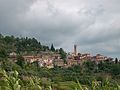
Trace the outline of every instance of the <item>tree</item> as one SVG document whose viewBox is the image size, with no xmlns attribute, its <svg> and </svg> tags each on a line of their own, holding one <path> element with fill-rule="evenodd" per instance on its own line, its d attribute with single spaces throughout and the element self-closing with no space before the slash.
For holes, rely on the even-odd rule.
<svg viewBox="0 0 120 90">
<path fill-rule="evenodd" d="M 25 67 L 25 62 L 24 58 L 20 55 L 18 55 L 17 58 L 17 62 L 16 63 L 23 68 Z"/>
<path fill-rule="evenodd" d="M 116 57 L 115 59 L 115 64 L 117 64 L 118 63 L 118 59 Z"/>
<path fill-rule="evenodd" d="M 53 43 L 51 46 L 51 51 L 55 52 L 55 49 Z"/>
<path fill-rule="evenodd" d="M 4 35 L 0 34 L 0 39 L 4 37 L 2 36 Z"/>
<path fill-rule="evenodd" d="M 61 57 L 62 60 L 63 58 L 65 64 L 66 62 L 67 64 L 66 60 L 66 52 L 61 48 L 59 49 L 59 53 Z"/>
<path fill-rule="evenodd" d="M 120 75 L 120 65 L 118 64 L 113 64 L 111 67 L 111 73 L 114 75 Z"/>
<path fill-rule="evenodd" d="M 84 65 L 83 63 L 85 70 L 86 68 L 86 72 L 90 73 L 94 71 L 95 71 L 96 67 L 95 63 L 91 61 L 86 61 L 85 63 L 84 61 Z"/>
<path fill-rule="evenodd" d="M 14 36 L 6 36 L 5 35 L 4 40 L 7 44 L 10 43 L 10 44 L 14 42 L 15 39 Z"/>
<path fill-rule="evenodd" d="M 60 54 L 62 59 L 66 59 L 66 52 L 61 48 L 60 47 L 59 52 Z"/>
<path fill-rule="evenodd" d="M 3 58 L 7 57 L 7 53 L 5 49 L 4 48 L 0 48 L 0 57 Z"/>
</svg>

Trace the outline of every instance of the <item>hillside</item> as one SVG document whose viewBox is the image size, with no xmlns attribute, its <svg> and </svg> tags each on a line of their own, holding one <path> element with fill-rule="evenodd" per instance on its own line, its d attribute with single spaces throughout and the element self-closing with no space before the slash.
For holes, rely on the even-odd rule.
<svg viewBox="0 0 120 90">
<path fill-rule="evenodd" d="M 0 35 L 0 49 L 1 51 L 5 51 L 4 54 L 9 54 L 11 52 L 15 52 L 19 54 L 28 53 L 35 53 L 33 54 L 38 53 L 41 51 L 50 51 L 52 50 L 48 47 L 50 46 L 42 45 L 40 41 L 39 43 L 35 38 L 29 38 L 27 37 L 23 38 L 22 36 L 22 38 L 11 36 L 3 36 L 1 33 Z"/>
<path fill-rule="evenodd" d="M 54 68 L 49 68 L 51 69 L 44 67 L 40 67 L 38 62 L 37 61 L 31 62 L 32 63 L 26 61 L 23 57 L 24 54 L 30 54 L 34 55 L 40 53 L 41 51 L 44 52 L 53 52 L 55 53 L 59 51 L 57 49 L 56 51 L 52 43 L 51 48 L 50 48 L 47 46 L 43 45 L 34 38 L 31 38 L 33 39 L 27 37 L 25 38 L 20 38 L 12 36 L 6 36 L 0 35 L 0 90 L 120 90 L 120 63 L 118 62 L 112 63 L 108 61 L 97 63 L 91 61 L 87 61 L 82 64 L 77 65 L 73 65 L 70 67 L 64 67 L 54 66 Z M 13 51 L 17 53 L 16 60 L 16 62 L 13 61 L 8 58 L 10 52 L 14 52 Z M 60 56 L 64 61 L 65 57 L 66 59 L 64 50 L 61 48 L 60 47 L 59 52 Z"/>
</svg>

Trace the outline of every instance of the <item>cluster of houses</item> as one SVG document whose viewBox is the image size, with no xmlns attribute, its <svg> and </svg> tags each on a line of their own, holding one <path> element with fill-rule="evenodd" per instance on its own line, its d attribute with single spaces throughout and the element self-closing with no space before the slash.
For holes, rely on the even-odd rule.
<svg viewBox="0 0 120 90">
<path fill-rule="evenodd" d="M 94 61 L 97 63 L 101 61 L 111 60 L 112 61 L 113 59 L 109 57 L 109 58 L 106 56 L 99 54 L 95 55 L 97 56 L 92 56 L 88 53 L 83 54 L 79 53 L 77 53 L 77 47 L 78 46 L 74 45 L 74 52 L 72 53 L 68 53 L 66 57 L 66 63 L 65 60 L 62 59 L 60 54 L 59 53 L 49 52 L 51 51 L 43 52 L 39 53 L 41 54 L 33 55 L 23 55 L 24 60 L 30 63 L 32 63 L 36 61 L 37 61 L 40 67 L 54 68 L 54 66 L 67 67 L 71 67 L 69 66 L 81 64 L 84 62 L 89 60 Z M 10 53 L 10 57 L 12 60 L 16 60 L 16 58 L 17 54 L 15 52 L 11 52 L 13 53 Z"/>
</svg>

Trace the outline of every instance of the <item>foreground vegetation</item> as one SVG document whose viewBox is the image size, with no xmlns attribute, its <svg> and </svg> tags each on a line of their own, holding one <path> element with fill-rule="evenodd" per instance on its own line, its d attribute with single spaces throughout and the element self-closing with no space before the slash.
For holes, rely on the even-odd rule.
<svg viewBox="0 0 120 90">
<path fill-rule="evenodd" d="M 116 83 L 116 84 L 109 83 L 111 82 L 107 79 L 103 82 L 94 81 L 90 82 L 91 84 L 91 86 L 83 85 L 80 84 L 79 81 L 75 82 L 61 82 L 57 83 L 51 82 L 47 83 L 44 81 L 43 83 L 42 80 L 40 78 L 33 76 L 35 77 L 29 77 L 25 79 L 24 79 L 21 77 L 19 77 L 19 73 L 16 71 L 10 72 L 8 73 L 4 70 L 0 70 L 0 89 L 3 90 L 120 90 L 120 86 Z"/>
</svg>

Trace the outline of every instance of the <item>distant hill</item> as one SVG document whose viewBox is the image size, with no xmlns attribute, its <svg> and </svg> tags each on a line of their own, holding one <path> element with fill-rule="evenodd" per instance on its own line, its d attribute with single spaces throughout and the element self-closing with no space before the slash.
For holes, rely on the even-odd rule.
<svg viewBox="0 0 120 90">
<path fill-rule="evenodd" d="M 1 33 L 0 35 L 0 49 L 1 53 L 6 53 L 7 54 L 14 51 L 15 52 L 19 54 L 22 53 L 39 53 L 41 51 L 50 51 L 52 50 L 48 47 L 50 46 L 42 45 L 41 46 L 41 42 L 38 41 L 34 38 L 25 37 L 19 38 L 21 37 L 7 36 L 3 36 Z"/>
</svg>

